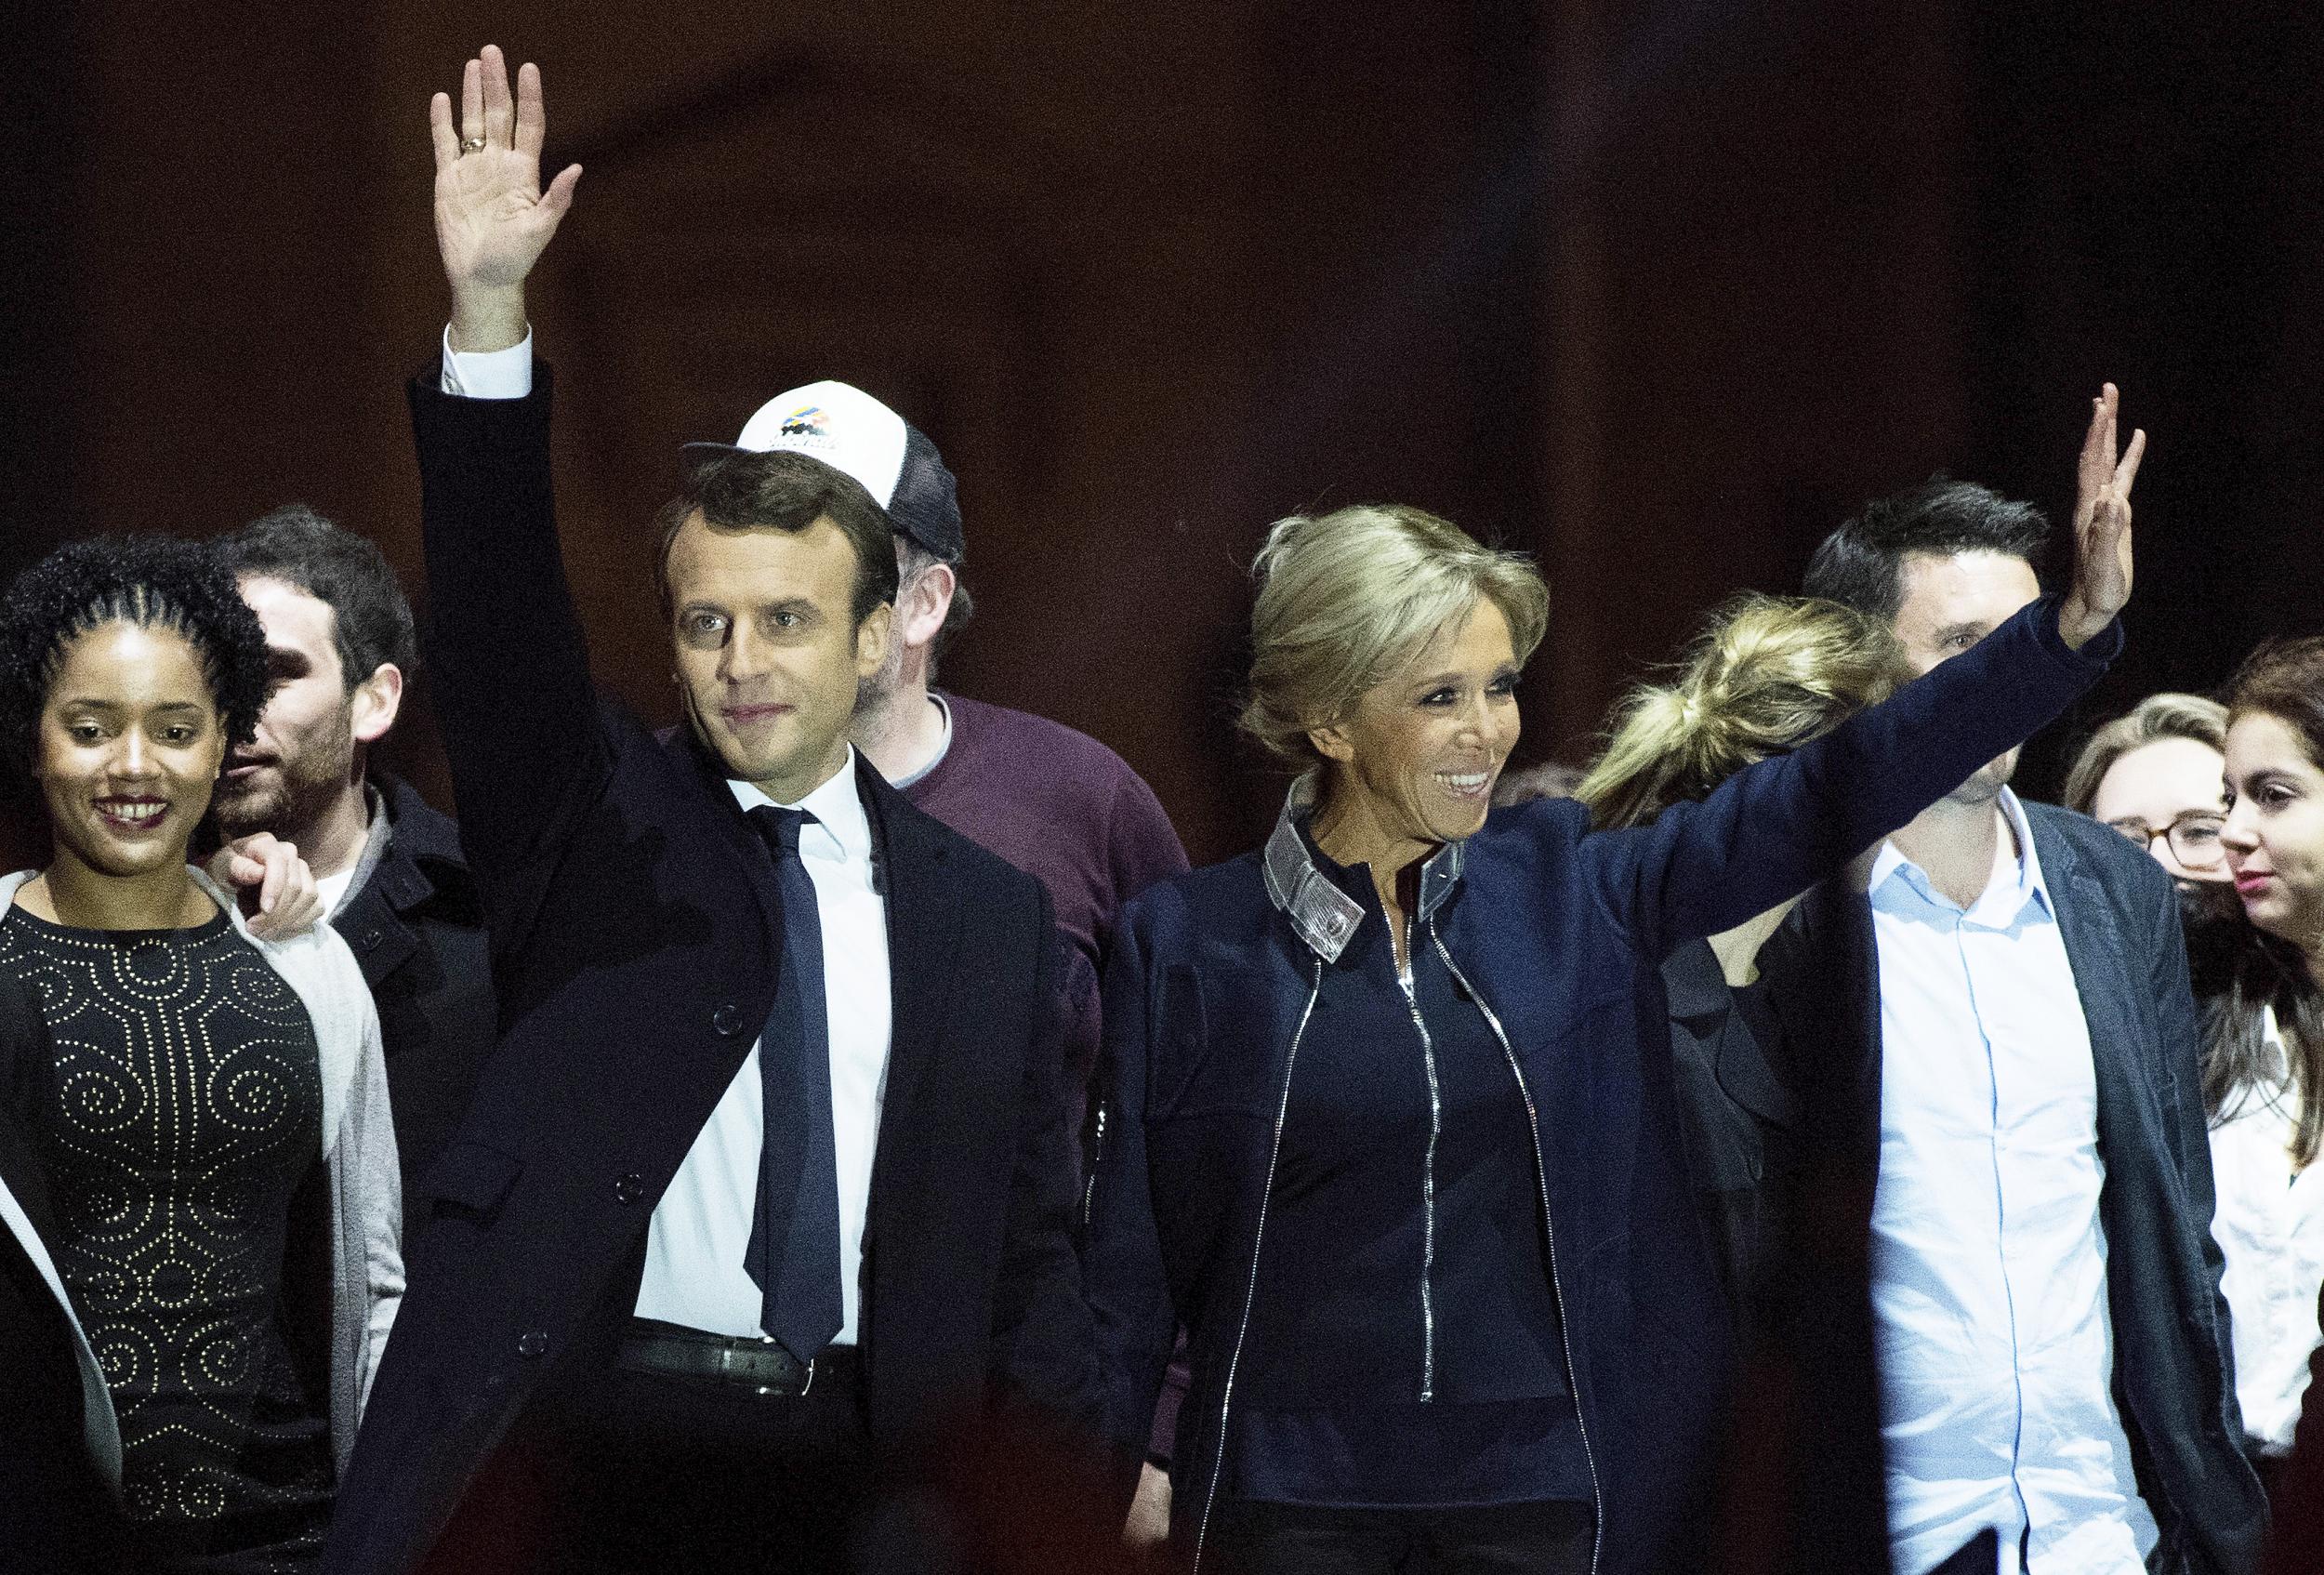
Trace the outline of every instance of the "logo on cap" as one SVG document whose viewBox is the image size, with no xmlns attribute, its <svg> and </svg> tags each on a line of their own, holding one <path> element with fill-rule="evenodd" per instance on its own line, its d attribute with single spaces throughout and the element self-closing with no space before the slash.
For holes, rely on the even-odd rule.
<svg viewBox="0 0 2324 1575">
<path fill-rule="evenodd" d="M 828 439 L 828 417 L 820 405 L 811 404 L 799 408 L 785 417 L 778 430 L 781 436 Z"/>
</svg>

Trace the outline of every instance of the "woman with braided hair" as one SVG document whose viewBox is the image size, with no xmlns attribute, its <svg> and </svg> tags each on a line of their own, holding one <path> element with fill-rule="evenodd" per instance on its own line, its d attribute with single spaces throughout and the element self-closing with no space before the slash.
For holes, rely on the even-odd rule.
<svg viewBox="0 0 2324 1575">
<path fill-rule="evenodd" d="M 54 847 L 46 867 L 0 879 L 0 1325 L 12 1335 L 0 1387 L 0 1523 L 10 1536 L 87 1535 L 90 1499 L 118 1505 L 118 1540 L 128 1568 L 256 1575 L 310 1568 L 319 1556 L 334 1486 L 402 1290 L 398 1173 L 376 1018 L 352 954 L 327 926 L 261 939 L 223 891 L 185 861 L 231 744 L 250 737 L 269 686 L 265 638 L 229 575 L 201 546 L 150 536 L 74 542 L 21 575 L 0 602 L 0 750 L 44 806 Z"/>
</svg>

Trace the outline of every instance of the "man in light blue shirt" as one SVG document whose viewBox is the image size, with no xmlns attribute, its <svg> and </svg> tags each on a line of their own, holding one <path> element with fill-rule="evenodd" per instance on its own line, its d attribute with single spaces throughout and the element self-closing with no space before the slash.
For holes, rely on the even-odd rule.
<svg viewBox="0 0 2324 1575">
<path fill-rule="evenodd" d="M 1926 1575 L 1990 1528 L 2002 1571 L 2091 1575 L 2247 1568 L 2264 1519 L 2256 1481 L 2237 1450 L 2192 1013 L 2169 885 L 2122 859 L 2080 816 L 2021 801 L 2008 789 L 2015 752 L 1997 759 L 1872 853 L 1856 886 L 1814 894 L 1786 942 L 1814 965 L 1769 968 L 1775 993 L 1829 997 L 1784 1007 L 1793 1062 L 1847 1110 L 1831 1131 L 1839 1172 L 1878 1156 L 1864 1223 L 1870 1320 L 1860 1354 L 1837 1335 L 1838 1362 L 1795 1353 L 1827 1384 L 1850 1383 L 1847 1356 L 1868 1357 L 1876 1371 L 1889 1553 L 1897 1575 Z M 1941 480 L 1868 507 L 1818 549 L 1805 589 L 1888 621 L 1916 673 L 1967 649 L 2040 593 L 2034 563 L 2048 533 L 2040 512 L 1973 484 Z M 2101 506 L 2126 506 L 2144 436 L 2117 457 L 2113 389 L 2098 402 L 2083 457 L 2078 532 Z"/>
</svg>

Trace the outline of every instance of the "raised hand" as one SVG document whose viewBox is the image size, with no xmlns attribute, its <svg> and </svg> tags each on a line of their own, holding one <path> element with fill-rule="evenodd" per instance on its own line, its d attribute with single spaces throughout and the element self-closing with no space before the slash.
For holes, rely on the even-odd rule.
<svg viewBox="0 0 2324 1575">
<path fill-rule="evenodd" d="M 2074 564 L 2072 586 L 2059 608 L 2060 634 L 2068 645 L 2077 649 L 2105 630 L 2129 600 L 2133 580 L 2133 555 L 2131 491 L 2146 448 L 2146 433 L 2137 429 L 2118 455 L 2119 390 L 2109 381 L 2093 403 L 2093 414 L 2080 457 L 2077 504 L 2073 522 Z"/>
<path fill-rule="evenodd" d="M 539 179 L 540 155 L 545 137 L 545 114 L 539 71 L 529 62 L 521 67 L 513 99 L 502 51 L 489 44 L 465 68 L 457 132 L 448 94 L 437 93 L 430 102 L 430 126 L 435 159 L 434 214 L 440 251 L 454 299 L 452 332 L 455 348 L 470 351 L 491 351 L 516 344 L 524 337 L 523 282 L 572 204 L 581 169 L 570 165 L 543 192 Z"/>
</svg>

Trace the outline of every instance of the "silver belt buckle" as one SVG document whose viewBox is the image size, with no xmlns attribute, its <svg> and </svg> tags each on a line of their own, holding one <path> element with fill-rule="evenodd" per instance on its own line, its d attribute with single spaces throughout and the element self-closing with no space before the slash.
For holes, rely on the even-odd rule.
<svg viewBox="0 0 2324 1575">
<path fill-rule="evenodd" d="M 814 1358 L 810 1358 L 806 1365 L 806 1378 L 796 1397 L 805 1397 L 812 1388 L 815 1371 Z M 753 1386 L 755 1396 L 759 1397 L 771 1397 L 779 1392 L 772 1386 L 759 1383 Z M 760 1345 L 772 1346 L 777 1343 L 772 1336 L 762 1333 L 758 1337 Z M 733 1348 L 729 1346 L 727 1355 L 731 1355 Z"/>
</svg>

